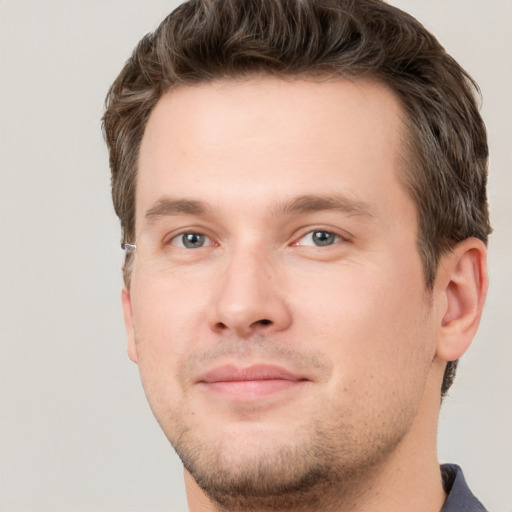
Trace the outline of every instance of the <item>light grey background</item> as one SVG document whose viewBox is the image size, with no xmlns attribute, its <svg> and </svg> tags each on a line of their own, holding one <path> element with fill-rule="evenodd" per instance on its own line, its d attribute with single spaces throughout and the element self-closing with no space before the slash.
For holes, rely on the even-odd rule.
<svg viewBox="0 0 512 512">
<path fill-rule="evenodd" d="M 100 131 L 103 100 L 108 87 L 141 36 L 154 28 L 178 2 L 167 0 L 0 0 L 1 37 L 1 223 L 0 246 L 1 325 L 0 366 L 0 511 L 5 512 L 153 512 L 186 510 L 181 466 L 153 418 L 143 396 L 136 368 L 127 358 L 119 297 L 121 288 L 119 230 L 110 202 L 108 162 Z M 512 512 L 512 383 L 511 379 L 512 285 L 511 263 L 512 241 L 512 133 L 510 123 L 512 112 L 511 40 L 512 8 L 511 0 L 394 0 L 397 5 L 416 15 L 479 82 L 484 95 L 483 112 L 489 131 L 492 157 L 489 192 L 495 231 L 490 244 L 491 287 L 482 326 L 469 354 L 463 359 L 456 383 L 442 410 L 439 441 L 440 460 L 460 463 L 474 491 L 493 512 Z"/>
</svg>

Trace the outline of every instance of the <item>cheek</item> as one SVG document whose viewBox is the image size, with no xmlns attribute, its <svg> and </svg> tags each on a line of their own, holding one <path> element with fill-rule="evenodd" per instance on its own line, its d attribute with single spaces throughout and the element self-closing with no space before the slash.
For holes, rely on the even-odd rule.
<svg viewBox="0 0 512 512">
<path fill-rule="evenodd" d="M 359 386 L 363 381 L 365 386 L 396 388 L 416 379 L 418 372 L 424 374 L 435 349 L 430 322 L 428 303 L 422 293 L 421 268 L 414 267 L 410 270 L 394 271 L 394 267 L 387 268 L 387 272 L 382 272 L 382 266 L 367 266 L 363 269 L 346 266 L 322 279 L 309 280 L 323 285 L 308 288 L 308 293 L 304 294 L 301 306 L 306 312 L 303 316 L 297 315 L 297 321 L 302 323 L 298 329 L 309 332 L 305 339 L 315 340 L 315 348 L 321 351 L 332 360 L 335 370 L 333 386 L 347 388 Z"/>
<path fill-rule="evenodd" d="M 205 309 L 202 305 L 203 295 L 199 293 L 192 293 L 185 287 L 180 287 L 178 283 L 174 286 L 163 280 L 146 280 L 142 284 L 134 280 L 131 290 L 135 338 L 139 369 L 144 388 L 152 407 L 160 400 L 168 403 L 170 397 L 175 397 L 181 393 L 180 385 L 176 378 L 180 365 L 190 351 L 194 349 L 199 341 L 205 337 L 201 335 L 201 325 L 199 318 Z"/>
<path fill-rule="evenodd" d="M 199 324 L 198 319 L 205 310 L 205 296 L 199 286 L 194 286 L 195 282 L 184 282 L 178 278 L 173 278 L 133 280 L 132 289 L 132 305 L 136 334 L 140 342 L 150 343 L 154 347 L 163 350 L 172 350 L 178 353 L 182 350 L 180 343 L 185 337 L 190 342 L 189 332 L 197 332 Z"/>
</svg>

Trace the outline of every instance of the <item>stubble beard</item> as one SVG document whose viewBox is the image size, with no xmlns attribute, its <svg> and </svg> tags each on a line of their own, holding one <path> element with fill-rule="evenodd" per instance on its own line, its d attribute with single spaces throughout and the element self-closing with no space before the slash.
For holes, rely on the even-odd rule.
<svg viewBox="0 0 512 512">
<path fill-rule="evenodd" d="M 186 428 L 182 428 L 180 436 L 171 441 L 185 468 L 192 476 L 198 485 L 216 506 L 219 511 L 239 512 L 248 511 L 325 511 L 338 510 L 341 504 L 346 511 L 359 505 L 372 477 L 408 431 L 409 423 L 403 416 L 390 432 L 379 432 L 378 436 L 368 436 L 354 431 L 345 425 L 327 428 L 319 422 L 314 422 L 299 435 L 293 437 L 295 443 L 276 445 L 245 456 L 240 440 L 224 438 L 212 443 L 206 442 Z"/>
<path fill-rule="evenodd" d="M 414 421 L 421 396 L 418 386 L 418 396 L 408 393 L 395 393 L 387 404 L 374 403 L 374 408 L 362 405 L 372 403 L 369 393 L 351 393 L 335 403 L 317 400 L 313 408 L 306 407 L 304 420 L 294 426 L 283 424 L 285 431 L 274 437 L 270 430 L 245 430 L 244 437 L 235 431 L 227 433 L 225 429 L 217 433 L 206 417 L 191 408 L 186 396 L 172 407 L 150 401 L 157 420 L 189 473 L 218 510 L 223 512 L 266 511 L 298 512 L 351 510 L 361 506 L 368 499 L 375 476 L 385 468 L 386 462 L 409 431 Z M 225 353 L 236 354 L 238 358 L 251 360 L 258 345 L 234 345 L 226 344 L 199 358 L 211 362 Z M 271 360 L 293 360 L 294 353 L 277 353 L 277 344 L 260 344 L 258 354 L 265 353 Z M 323 368 L 321 361 L 306 357 L 302 353 L 299 359 L 310 367 Z M 195 358 L 189 358 L 189 364 L 193 367 Z M 248 432 L 256 433 L 253 438 Z M 147 393 L 149 399 L 153 393 Z"/>
</svg>

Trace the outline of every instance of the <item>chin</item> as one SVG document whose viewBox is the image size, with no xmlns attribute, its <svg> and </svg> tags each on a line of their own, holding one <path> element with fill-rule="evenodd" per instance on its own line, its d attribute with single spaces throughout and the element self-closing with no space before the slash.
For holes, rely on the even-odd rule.
<svg viewBox="0 0 512 512">
<path fill-rule="evenodd" d="M 202 442 L 175 447 L 186 469 L 209 498 L 228 510 L 286 507 L 293 509 L 304 503 L 305 499 L 313 502 L 323 495 L 323 490 L 332 478 L 332 470 L 333 462 L 326 453 L 320 453 L 320 448 L 295 442 L 292 446 L 278 441 L 274 438 L 257 436 L 253 438 L 225 436 L 221 441 L 213 443 Z"/>
<path fill-rule="evenodd" d="M 333 428 L 317 422 L 293 429 L 289 428 L 284 432 L 260 425 L 248 425 L 249 428 L 234 428 L 208 435 L 200 435 L 192 429 L 182 430 L 178 440 L 171 441 L 185 468 L 205 494 L 214 502 L 228 511 L 268 509 L 301 510 L 306 504 L 314 509 L 316 502 L 328 496 L 349 496 L 353 489 L 360 488 L 356 482 L 367 477 L 367 472 L 385 459 L 400 440 L 398 432 L 386 439 L 381 436 L 368 448 L 367 440 L 361 439 L 356 430 L 346 426 Z"/>
</svg>

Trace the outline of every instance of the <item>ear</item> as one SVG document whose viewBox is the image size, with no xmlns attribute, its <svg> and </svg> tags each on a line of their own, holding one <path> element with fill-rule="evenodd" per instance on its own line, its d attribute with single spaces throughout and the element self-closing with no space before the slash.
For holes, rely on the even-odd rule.
<svg viewBox="0 0 512 512">
<path fill-rule="evenodd" d="M 128 343 L 127 344 L 127 352 L 129 357 L 133 362 L 137 363 L 137 352 L 136 348 L 134 326 L 130 292 L 125 288 L 123 288 L 121 295 L 122 306 L 123 310 L 124 320 L 127 336 Z"/>
<path fill-rule="evenodd" d="M 439 322 L 438 326 L 439 332 L 436 354 L 439 358 L 445 361 L 454 361 L 463 355 L 469 347 L 476 333 L 479 324 L 488 287 L 488 281 L 485 243 L 475 238 L 469 238 L 456 245 L 453 251 L 443 256 L 440 263 L 436 283 L 436 296 L 440 297 Z"/>
</svg>

